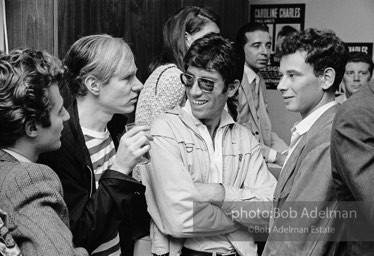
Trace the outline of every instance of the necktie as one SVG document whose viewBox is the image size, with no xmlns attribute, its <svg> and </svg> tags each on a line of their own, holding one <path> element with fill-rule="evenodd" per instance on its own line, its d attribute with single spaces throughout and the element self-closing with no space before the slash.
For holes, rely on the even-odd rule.
<svg viewBox="0 0 374 256">
<path fill-rule="evenodd" d="M 251 87 L 252 91 L 254 104 L 257 111 L 258 111 L 259 105 L 259 84 L 260 80 L 258 76 L 256 76 L 256 77 L 252 83 L 251 82 Z"/>
</svg>

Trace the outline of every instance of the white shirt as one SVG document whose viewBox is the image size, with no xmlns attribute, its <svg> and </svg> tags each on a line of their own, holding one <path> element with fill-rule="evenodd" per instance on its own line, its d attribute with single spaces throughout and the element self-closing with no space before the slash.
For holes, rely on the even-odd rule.
<svg viewBox="0 0 374 256">
<path fill-rule="evenodd" d="M 291 130 L 300 134 L 299 138 L 293 146 L 289 149 L 288 154 L 285 161 L 284 166 L 292 153 L 302 138 L 304 134 L 308 132 L 313 125 L 323 113 L 327 111 L 328 109 L 337 104 L 337 102 L 336 101 L 332 101 L 322 106 L 315 110 L 305 118 L 295 124 Z"/>
<path fill-rule="evenodd" d="M 244 65 L 244 72 L 247 77 L 247 78 L 250 85 L 256 78 L 256 83 L 260 82 L 259 81 L 258 75 L 248 66 L 246 65 Z"/>
<path fill-rule="evenodd" d="M 15 158 L 20 162 L 32 163 L 32 161 L 24 156 L 16 152 L 9 149 L 2 148 L 2 150 L 3 150 L 14 157 Z"/>
<path fill-rule="evenodd" d="M 183 108 L 193 119 L 196 126 L 197 126 L 198 132 L 204 140 L 208 148 L 208 153 L 211 160 L 210 163 L 210 170 L 208 180 L 211 183 L 222 183 L 223 179 L 223 161 L 222 144 L 224 128 L 229 124 L 234 123 L 234 121 L 230 115 L 224 110 L 221 115 L 221 119 L 219 124 L 213 141 L 207 128 L 200 120 L 194 117 L 191 110 L 191 106 L 189 100 L 187 100 L 186 104 Z M 225 235 L 216 235 L 218 236 L 202 237 L 186 239 L 184 246 L 188 248 L 199 251 L 216 251 L 216 248 L 224 248 L 228 250 L 226 251 L 231 251 L 233 248 L 228 240 Z"/>
</svg>

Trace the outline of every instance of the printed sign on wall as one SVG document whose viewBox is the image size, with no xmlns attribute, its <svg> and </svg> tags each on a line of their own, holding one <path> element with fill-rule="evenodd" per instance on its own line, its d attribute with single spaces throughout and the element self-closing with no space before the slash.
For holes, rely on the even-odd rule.
<svg viewBox="0 0 374 256">
<path fill-rule="evenodd" d="M 364 43 L 350 42 L 346 42 L 347 47 L 348 45 L 349 52 L 355 51 L 358 52 L 363 52 L 367 54 L 371 57 L 373 56 L 373 43 Z"/>
<path fill-rule="evenodd" d="M 272 51 L 270 60 L 268 66 L 262 70 L 259 71 L 267 83 L 267 89 L 276 89 L 279 82 L 279 62 L 280 60 L 277 53 L 280 48 L 285 35 L 295 31 L 304 30 L 305 18 L 305 4 L 274 4 L 269 5 L 250 5 L 250 22 L 265 23 L 269 28 L 269 32 L 272 39 Z"/>
</svg>

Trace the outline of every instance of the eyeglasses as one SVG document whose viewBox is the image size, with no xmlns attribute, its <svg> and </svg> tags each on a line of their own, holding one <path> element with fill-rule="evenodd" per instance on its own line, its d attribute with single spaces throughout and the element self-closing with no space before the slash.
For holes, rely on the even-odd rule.
<svg viewBox="0 0 374 256">
<path fill-rule="evenodd" d="M 213 91 L 215 83 L 214 81 L 204 78 L 197 78 L 198 85 L 201 90 L 209 92 Z M 183 73 L 180 75 L 181 81 L 187 88 L 192 88 L 196 80 L 196 77 L 190 74 L 186 73 Z"/>
</svg>

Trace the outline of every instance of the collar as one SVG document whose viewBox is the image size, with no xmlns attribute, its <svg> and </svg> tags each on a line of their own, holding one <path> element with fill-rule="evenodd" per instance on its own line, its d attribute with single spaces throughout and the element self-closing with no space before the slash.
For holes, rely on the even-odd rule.
<svg viewBox="0 0 374 256">
<path fill-rule="evenodd" d="M 228 125 L 231 124 L 235 123 L 235 122 L 229 113 L 224 109 L 222 112 L 218 128 L 216 129 L 219 129 Z M 187 112 L 187 114 L 191 117 L 193 121 L 196 126 L 203 125 L 204 125 L 200 120 L 193 116 L 190 103 L 189 100 L 187 100 L 185 105 L 182 109 Z"/>
<path fill-rule="evenodd" d="M 328 109 L 337 104 L 337 102 L 336 101 L 332 101 L 322 106 L 315 110 L 305 118 L 300 121 L 294 125 L 294 126 L 291 130 L 297 131 L 300 135 L 300 136 L 308 132 L 311 127 L 323 113 L 327 111 Z"/>
<path fill-rule="evenodd" d="M 251 84 L 258 76 L 250 67 L 245 64 L 244 67 L 244 72 L 246 75 L 249 83 Z"/>
<path fill-rule="evenodd" d="M 32 163 L 32 161 L 24 156 L 12 150 L 8 149 L 2 148 L 2 150 L 14 157 L 14 158 L 20 162 Z"/>
</svg>

